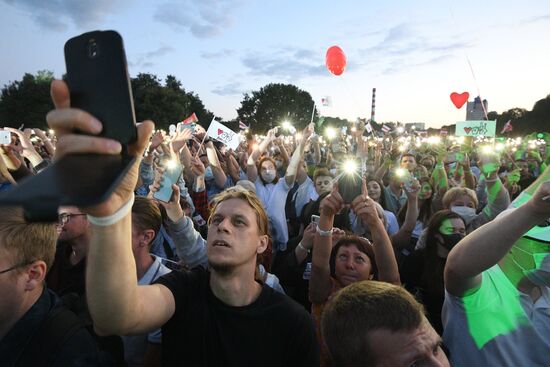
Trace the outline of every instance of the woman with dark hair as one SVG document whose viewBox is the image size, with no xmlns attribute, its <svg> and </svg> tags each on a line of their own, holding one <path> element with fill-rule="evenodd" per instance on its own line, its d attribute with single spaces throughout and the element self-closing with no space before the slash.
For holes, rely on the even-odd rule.
<svg viewBox="0 0 550 367">
<path fill-rule="evenodd" d="M 343 208 L 345 204 L 338 191 L 337 185 L 333 188 L 332 192 L 322 200 L 320 208 L 320 218 L 316 230 L 313 247 L 311 277 L 309 287 L 309 296 L 312 303 L 312 313 L 319 330 L 320 322 L 324 305 L 334 293 L 352 283 L 363 280 L 374 279 L 396 284 L 400 284 L 397 266 L 391 243 L 384 226 L 381 213 L 376 208 L 377 204 L 367 196 L 366 182 L 363 179 L 362 188 L 362 194 L 358 195 L 351 203 L 351 208 L 355 213 L 370 229 L 372 236 L 372 245 L 367 239 L 354 236 L 343 237 L 333 248 L 332 239 L 332 229 L 335 215 Z M 322 365 L 327 366 L 329 361 L 327 351 L 323 348 L 321 354 Z M 317 333 L 322 346 L 321 332 Z"/>
<path fill-rule="evenodd" d="M 435 213 L 428 223 L 426 235 L 426 247 L 415 251 L 406 259 L 401 269 L 402 281 L 406 288 L 414 294 L 426 307 L 428 318 L 438 333 L 442 333 L 441 311 L 444 299 L 444 281 L 443 277 L 447 256 L 451 249 L 465 236 L 466 230 L 464 219 L 459 215 L 449 210 L 442 210 Z"/>
<path fill-rule="evenodd" d="M 426 228 L 429 221 L 434 211 L 432 203 L 433 201 L 433 193 L 434 193 L 430 178 L 426 177 L 421 177 L 419 180 L 419 184 L 420 188 L 418 192 L 418 214 L 415 227 L 414 228 L 410 235 L 410 241 L 406 247 L 409 251 L 413 250 L 424 228 Z M 397 216 L 398 222 L 402 226 L 406 219 L 406 215 L 408 206 L 408 201 L 400 210 Z"/>
</svg>

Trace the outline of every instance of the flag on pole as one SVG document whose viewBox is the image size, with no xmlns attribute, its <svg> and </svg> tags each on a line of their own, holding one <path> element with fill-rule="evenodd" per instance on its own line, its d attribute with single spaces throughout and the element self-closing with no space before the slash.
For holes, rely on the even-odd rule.
<svg viewBox="0 0 550 367">
<path fill-rule="evenodd" d="M 381 128 L 384 133 L 387 133 L 392 130 L 391 127 L 384 124 Z"/>
<path fill-rule="evenodd" d="M 505 124 L 502 129 L 501 134 L 508 132 L 512 132 L 513 131 L 513 127 L 511 123 L 511 120 L 508 120 Z"/>
<path fill-rule="evenodd" d="M 446 136 L 447 134 L 448 136 L 448 131 L 444 129 L 441 129 L 440 131 L 440 135 Z"/>
<path fill-rule="evenodd" d="M 326 96 L 321 99 L 322 105 L 326 107 L 330 107 L 332 104 L 331 98 L 330 96 Z"/>
<path fill-rule="evenodd" d="M 236 133 L 224 125 L 213 119 L 207 131 L 207 135 L 216 140 L 221 142 L 231 149 L 236 150 L 241 142 L 240 137 L 241 135 Z"/>
<path fill-rule="evenodd" d="M 249 129 L 249 126 L 248 126 L 243 122 L 239 120 L 239 127 L 242 131 L 243 130 Z"/>
<path fill-rule="evenodd" d="M 368 121 L 365 126 L 366 129 L 368 134 L 372 133 L 373 129 L 371 125 L 370 121 Z"/>
<path fill-rule="evenodd" d="M 195 113 L 192 113 L 192 114 L 181 122 L 184 125 L 190 124 L 191 123 L 198 122 L 198 119 Z"/>
</svg>

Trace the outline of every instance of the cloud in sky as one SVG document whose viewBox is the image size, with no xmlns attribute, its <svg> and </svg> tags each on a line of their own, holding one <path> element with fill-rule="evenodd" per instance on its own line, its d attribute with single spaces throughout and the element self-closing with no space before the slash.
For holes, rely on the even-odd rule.
<svg viewBox="0 0 550 367">
<path fill-rule="evenodd" d="M 161 57 L 169 54 L 175 52 L 175 50 L 172 46 L 162 45 L 157 49 L 139 54 L 134 61 L 129 61 L 129 65 L 132 67 L 150 68 L 155 65 L 154 60 Z"/>
<path fill-rule="evenodd" d="M 545 14 L 547 15 L 536 16 L 525 19 L 522 23 L 526 24 L 531 23 L 539 22 L 550 21 L 550 14 Z"/>
<path fill-rule="evenodd" d="M 194 36 L 198 38 L 210 38 L 220 35 L 226 29 L 232 26 L 234 19 L 234 14 L 244 0 L 183 0 L 178 2 L 175 1 L 163 3 L 158 6 L 154 15 L 154 19 L 171 27 L 176 30 L 183 30 L 188 31 Z"/>
<path fill-rule="evenodd" d="M 312 49 L 308 49 L 291 47 L 284 47 L 282 48 L 274 49 L 270 52 L 248 52 L 241 60 L 244 66 L 248 69 L 250 74 L 260 76 L 264 76 L 282 79 L 288 81 L 295 81 L 305 77 L 322 75 L 327 72 L 325 66 L 318 61 L 325 57 L 321 52 Z"/>
<path fill-rule="evenodd" d="M 409 69 L 414 67 L 433 64 L 445 61 L 450 58 L 455 51 L 462 50 L 473 46 L 473 43 L 461 40 L 459 35 L 457 40 L 450 42 L 444 41 L 440 41 L 432 37 L 426 37 L 415 27 L 408 23 L 403 23 L 392 27 L 385 31 L 381 40 L 370 47 L 358 50 L 362 60 L 365 60 L 365 65 L 375 66 L 377 61 L 384 60 L 385 67 L 382 70 L 382 74 L 394 73 L 404 69 Z"/>
<path fill-rule="evenodd" d="M 69 0 L 2 0 L 3 2 L 15 7 L 29 12 L 36 22 L 41 26 L 46 29 L 54 31 L 63 31 L 67 29 L 68 23 L 72 23 L 77 27 L 81 29 L 95 26 L 116 9 L 129 6 L 133 3 L 133 0 L 81 0 L 77 1 Z"/>
<path fill-rule="evenodd" d="M 227 84 L 222 86 L 219 86 L 212 90 L 212 93 L 222 96 L 239 95 L 243 94 L 244 92 L 244 88 L 243 88 L 241 83 L 239 82 L 231 82 Z"/>
<path fill-rule="evenodd" d="M 203 52 L 201 53 L 201 57 L 208 60 L 214 59 L 218 59 L 227 57 L 231 56 L 235 53 L 234 50 L 227 49 L 223 49 L 223 50 L 212 52 Z"/>
</svg>

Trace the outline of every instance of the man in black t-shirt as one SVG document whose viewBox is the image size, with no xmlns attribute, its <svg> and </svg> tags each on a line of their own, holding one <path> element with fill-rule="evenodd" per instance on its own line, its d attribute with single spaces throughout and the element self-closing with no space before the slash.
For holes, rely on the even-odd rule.
<svg viewBox="0 0 550 367">
<path fill-rule="evenodd" d="M 137 183 L 139 160 L 148 144 L 154 125 L 151 121 L 138 124 L 136 142 L 128 146 L 128 152 L 136 157 L 136 161 L 110 197 L 99 205 L 82 209 L 88 216 L 92 232 L 87 262 L 86 284 L 89 308 L 94 322 L 94 328 L 100 334 L 132 335 L 146 333 L 163 326 L 163 363 L 170 366 L 315 366 L 320 363 L 312 319 L 303 308 L 284 296 L 275 294 L 263 284 L 255 280 L 257 257 L 268 248 L 268 218 L 258 197 L 244 190 L 231 189 L 221 194 L 215 204 L 208 228 L 207 251 L 210 270 L 199 269 L 186 273 L 172 273 L 161 278 L 157 284 L 138 286 L 131 246 L 132 239 L 131 210 L 134 189 Z M 53 81 L 52 86 L 52 98 L 57 109 L 48 114 L 48 124 L 59 132 L 56 158 L 79 151 L 103 154 L 119 154 L 120 142 L 95 136 L 100 131 L 99 124 L 88 112 L 70 108 L 70 95 L 67 85 L 61 81 Z M 75 128 L 88 134 L 75 134 Z M 177 201 L 173 194 L 171 202 Z"/>
</svg>

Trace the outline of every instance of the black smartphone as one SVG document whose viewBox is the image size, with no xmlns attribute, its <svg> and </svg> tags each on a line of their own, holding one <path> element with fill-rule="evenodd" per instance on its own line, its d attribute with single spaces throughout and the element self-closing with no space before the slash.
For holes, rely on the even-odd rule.
<svg viewBox="0 0 550 367">
<path fill-rule="evenodd" d="M 124 148 L 121 155 L 75 154 L 65 156 L 36 175 L 23 180 L 16 186 L 0 194 L 0 205 L 12 205 L 23 206 L 27 221 L 57 221 L 57 210 L 60 205 L 85 207 L 99 204 L 107 199 L 120 183 L 135 161 L 135 157 L 126 154 L 128 144 L 136 140 L 137 134 L 130 82 L 127 70 L 125 54 L 121 36 L 113 31 L 93 31 L 70 39 L 65 45 L 65 58 L 67 70 L 67 80 L 71 95 L 71 106 L 88 111 L 103 123 L 102 136 L 118 140 Z"/>
<path fill-rule="evenodd" d="M 64 48 L 67 77 L 67 82 L 70 92 L 71 106 L 84 110 L 90 113 L 102 122 L 103 129 L 100 135 L 106 137 L 117 140 L 125 146 L 135 141 L 137 135 L 131 86 L 127 68 L 127 63 L 122 38 L 117 32 L 110 30 L 88 32 L 68 40 L 65 44 Z"/>
<path fill-rule="evenodd" d="M 357 173 L 343 173 L 338 180 L 338 190 L 345 204 L 349 204 L 358 196 L 362 193 L 362 181 L 361 176 Z"/>
</svg>

